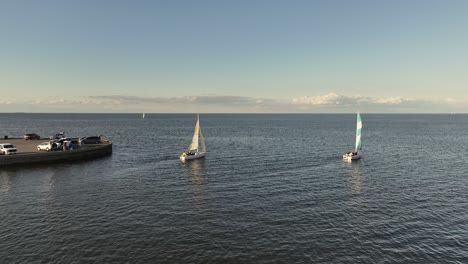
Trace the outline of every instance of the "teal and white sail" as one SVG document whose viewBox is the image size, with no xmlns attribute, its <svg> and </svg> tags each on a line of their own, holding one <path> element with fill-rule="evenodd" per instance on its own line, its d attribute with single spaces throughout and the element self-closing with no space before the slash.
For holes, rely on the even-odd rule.
<svg viewBox="0 0 468 264">
<path fill-rule="evenodd" d="M 357 119 L 356 134 L 356 138 L 355 151 L 361 150 L 361 140 L 362 122 L 361 117 L 359 111 L 357 114 Z"/>
</svg>

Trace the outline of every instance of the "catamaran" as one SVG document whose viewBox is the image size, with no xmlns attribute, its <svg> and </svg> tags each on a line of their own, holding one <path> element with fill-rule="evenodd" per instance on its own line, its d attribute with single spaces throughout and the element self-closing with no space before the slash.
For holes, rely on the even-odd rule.
<svg viewBox="0 0 468 264">
<path fill-rule="evenodd" d="M 359 111 L 357 114 L 356 134 L 356 140 L 355 147 L 354 151 L 345 153 L 343 156 L 343 159 L 347 161 L 357 160 L 361 158 L 361 156 L 359 152 L 361 149 L 361 138 L 362 122 L 361 117 Z"/>
<path fill-rule="evenodd" d="M 195 127 L 194 133 L 191 144 L 188 148 L 188 150 L 183 152 L 180 156 L 180 160 L 182 161 L 195 159 L 204 157 L 206 152 L 206 148 L 204 139 L 201 128 L 199 122 L 199 116 L 197 113 L 197 121 Z M 199 138 L 201 142 L 201 151 L 199 151 Z"/>
</svg>

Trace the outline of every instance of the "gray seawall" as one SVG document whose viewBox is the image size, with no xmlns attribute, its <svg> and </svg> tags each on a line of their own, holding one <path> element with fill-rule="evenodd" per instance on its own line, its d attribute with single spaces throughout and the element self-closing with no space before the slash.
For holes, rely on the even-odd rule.
<svg viewBox="0 0 468 264">
<path fill-rule="evenodd" d="M 101 144 L 88 146 L 75 150 L 59 151 L 36 153 L 24 153 L 13 155 L 0 155 L 0 168 L 5 167 L 3 166 L 18 165 L 43 164 L 53 162 L 79 161 L 89 159 L 96 158 L 112 154 L 112 143 L 107 144 Z"/>
</svg>

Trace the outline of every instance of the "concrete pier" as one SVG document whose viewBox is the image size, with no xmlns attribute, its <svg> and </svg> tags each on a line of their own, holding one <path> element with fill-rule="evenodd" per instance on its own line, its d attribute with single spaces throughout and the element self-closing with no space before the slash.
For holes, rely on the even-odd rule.
<svg viewBox="0 0 468 264">
<path fill-rule="evenodd" d="M 12 165 L 24 165 L 57 162 L 79 161 L 94 158 L 101 157 L 112 153 L 112 142 L 105 140 L 100 144 L 86 144 L 80 145 L 78 149 L 62 151 L 52 151 L 48 152 L 44 151 L 38 151 L 36 146 L 41 143 L 49 140 L 50 139 L 34 140 L 14 139 L 1 139 L 0 143 L 12 143 L 17 149 L 17 154 L 9 155 L 0 155 L 0 168 Z"/>
</svg>

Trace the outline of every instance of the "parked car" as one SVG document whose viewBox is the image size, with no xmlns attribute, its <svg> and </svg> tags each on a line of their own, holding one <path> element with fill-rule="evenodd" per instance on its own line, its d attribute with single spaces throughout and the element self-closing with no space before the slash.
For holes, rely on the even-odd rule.
<svg viewBox="0 0 468 264">
<path fill-rule="evenodd" d="M 51 141 L 47 142 L 44 142 L 38 145 L 37 147 L 38 151 L 42 151 L 44 150 L 48 152 L 53 150 L 57 150 L 60 145 L 60 143 Z"/>
<path fill-rule="evenodd" d="M 59 143 L 64 144 L 62 143 L 66 141 L 70 141 L 73 139 L 70 138 L 64 137 L 59 139 L 53 140 Z"/>
<path fill-rule="evenodd" d="M 59 132 L 58 134 L 57 132 L 54 136 L 50 136 L 50 138 L 51 140 L 56 139 L 66 138 L 65 137 L 65 132 Z"/>
<path fill-rule="evenodd" d="M 62 150 L 76 149 L 79 141 L 77 138 L 69 138 L 63 137 L 65 138 L 62 138 L 54 141 L 57 142 L 62 149 L 65 144 L 65 149 Z"/>
<path fill-rule="evenodd" d="M 39 140 L 41 137 L 38 135 L 34 133 L 29 133 L 31 134 L 25 134 L 24 137 L 25 140 Z"/>
<path fill-rule="evenodd" d="M 16 154 L 17 152 L 17 150 L 15 146 L 9 143 L 3 143 L 1 144 L 0 145 L 0 154 L 7 155 Z"/>
<path fill-rule="evenodd" d="M 91 136 L 89 137 L 84 137 L 79 139 L 79 143 L 82 144 L 96 144 L 101 143 L 101 137 L 99 136 Z"/>
</svg>

